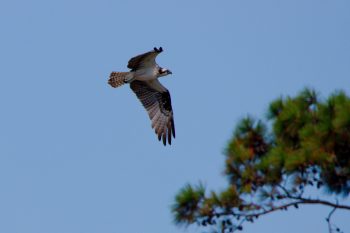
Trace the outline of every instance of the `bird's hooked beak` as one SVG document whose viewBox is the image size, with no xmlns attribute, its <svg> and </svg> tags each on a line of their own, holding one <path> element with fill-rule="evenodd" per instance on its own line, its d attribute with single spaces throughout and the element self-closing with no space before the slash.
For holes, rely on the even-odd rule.
<svg viewBox="0 0 350 233">
<path fill-rule="evenodd" d="M 167 70 L 167 74 L 171 74 L 173 73 L 169 70 Z"/>
</svg>

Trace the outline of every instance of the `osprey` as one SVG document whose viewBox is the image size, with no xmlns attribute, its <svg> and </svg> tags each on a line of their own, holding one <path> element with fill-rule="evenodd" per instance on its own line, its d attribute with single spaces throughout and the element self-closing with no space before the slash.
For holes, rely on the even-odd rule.
<svg viewBox="0 0 350 233">
<path fill-rule="evenodd" d="M 156 46 L 153 50 L 134 57 L 129 60 L 127 68 L 132 69 L 128 72 L 111 72 L 108 82 L 111 86 L 115 88 L 127 83 L 129 83 L 131 88 L 147 111 L 152 123 L 152 128 L 154 128 L 159 140 L 163 139 L 163 144 L 166 145 L 166 141 L 171 144 L 172 135 L 175 139 L 175 130 L 173 112 L 171 104 L 171 99 L 169 91 L 157 80 L 159 78 L 173 73 L 170 70 L 160 67 L 155 60 L 158 54 L 159 54 L 163 51 L 162 47 L 156 48 Z"/>
</svg>

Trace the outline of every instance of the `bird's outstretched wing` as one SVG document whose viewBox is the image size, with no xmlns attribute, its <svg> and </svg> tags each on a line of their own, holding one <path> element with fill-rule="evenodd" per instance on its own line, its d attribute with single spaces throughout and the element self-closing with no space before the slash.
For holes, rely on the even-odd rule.
<svg viewBox="0 0 350 233">
<path fill-rule="evenodd" d="M 155 46 L 154 50 L 150 51 L 140 55 L 134 57 L 129 60 L 128 64 L 128 68 L 133 70 L 134 71 L 141 68 L 150 67 L 156 65 L 156 61 L 155 60 L 156 56 L 162 52 L 164 50 L 160 46 L 158 50 Z"/>
<path fill-rule="evenodd" d="M 146 82 L 136 80 L 131 82 L 130 86 L 147 111 L 150 118 L 152 122 L 152 128 L 154 128 L 155 132 L 158 136 L 158 140 L 163 140 L 163 144 L 166 145 L 167 140 L 170 146 L 171 144 L 172 135 L 175 139 L 175 130 L 173 113 L 171 103 L 171 99 L 169 91 L 157 80 L 148 81 Z"/>
</svg>

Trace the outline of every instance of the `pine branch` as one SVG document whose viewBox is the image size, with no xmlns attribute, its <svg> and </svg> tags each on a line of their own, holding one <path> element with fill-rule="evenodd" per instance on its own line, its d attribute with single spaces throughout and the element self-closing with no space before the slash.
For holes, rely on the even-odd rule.
<svg viewBox="0 0 350 233">
<path fill-rule="evenodd" d="M 317 199 L 312 199 L 304 198 L 300 196 L 295 196 L 291 195 L 289 191 L 284 187 L 280 185 L 278 185 L 284 192 L 287 198 L 294 199 L 294 200 L 298 200 L 302 201 L 302 204 L 320 204 L 328 206 L 335 208 L 344 209 L 350 210 L 350 206 L 344 205 L 339 205 L 337 200 L 337 203 L 333 203 L 328 201 Z"/>
<path fill-rule="evenodd" d="M 341 209 L 350 210 L 350 206 L 346 205 L 342 205 L 335 203 L 333 203 L 331 202 L 318 199 L 312 199 L 300 198 L 296 198 L 302 201 L 304 205 L 305 204 L 319 204 L 329 206 L 337 209 Z"/>
<path fill-rule="evenodd" d="M 229 212 L 231 213 L 225 212 L 219 213 L 215 213 L 216 216 L 227 216 L 231 215 L 237 217 L 243 217 L 247 219 L 255 218 L 280 210 L 285 210 L 292 206 L 305 205 L 315 205 L 319 204 L 320 205 L 324 205 L 332 207 L 336 209 L 343 209 L 350 210 L 350 206 L 345 205 L 341 205 L 322 200 L 317 199 L 313 199 L 299 198 L 295 197 L 294 199 L 298 199 L 298 201 L 291 202 L 287 204 L 281 205 L 276 207 L 272 207 L 269 209 L 264 209 L 263 211 L 252 213 L 247 214 L 240 212 Z"/>
</svg>

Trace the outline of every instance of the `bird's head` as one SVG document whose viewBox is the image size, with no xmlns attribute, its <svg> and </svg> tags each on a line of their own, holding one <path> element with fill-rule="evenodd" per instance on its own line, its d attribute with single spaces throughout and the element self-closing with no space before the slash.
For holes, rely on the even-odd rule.
<svg viewBox="0 0 350 233">
<path fill-rule="evenodd" d="M 159 68 L 159 77 L 165 76 L 171 74 L 173 73 L 168 69 L 163 68 Z"/>
</svg>

